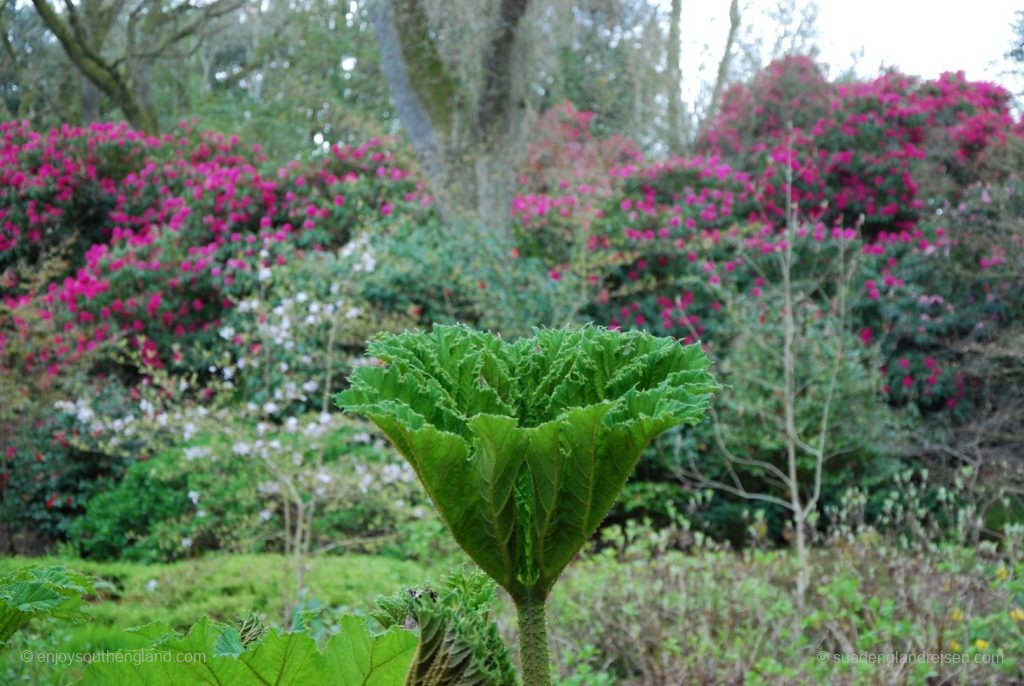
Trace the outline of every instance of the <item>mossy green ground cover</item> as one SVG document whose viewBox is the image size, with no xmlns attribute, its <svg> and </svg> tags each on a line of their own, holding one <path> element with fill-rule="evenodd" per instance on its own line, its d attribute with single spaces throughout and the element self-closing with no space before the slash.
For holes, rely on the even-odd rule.
<svg viewBox="0 0 1024 686">
<path fill-rule="evenodd" d="M 80 653 L 143 648 L 151 643 L 124 630 L 157 621 L 185 630 L 205 615 L 221 622 L 235 622 L 254 610 L 264 615 L 270 624 L 280 624 L 283 614 L 284 593 L 289 572 L 286 559 L 279 555 L 217 555 L 175 563 L 146 565 L 58 558 L 0 558 L 0 575 L 7 574 L 26 564 L 63 564 L 96 578 L 99 597 L 91 600 L 89 612 L 93 620 L 75 626 L 46 621 L 33 624 L 13 642 L 10 650 L 0 656 L 0 683 L 67 684 L 79 675 L 81 664 L 75 667 L 22 661 L 22 651 Z M 377 597 L 432 580 L 435 576 L 418 564 L 380 556 L 351 555 L 342 557 L 320 557 L 308 561 L 306 607 L 323 608 L 328 616 L 347 611 L 370 611 Z"/>
</svg>

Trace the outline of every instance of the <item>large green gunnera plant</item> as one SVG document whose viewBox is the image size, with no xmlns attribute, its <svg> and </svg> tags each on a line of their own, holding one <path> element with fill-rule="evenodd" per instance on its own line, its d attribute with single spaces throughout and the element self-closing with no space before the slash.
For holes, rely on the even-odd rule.
<svg viewBox="0 0 1024 686">
<path fill-rule="evenodd" d="M 51 617 L 70 622 L 84 621 L 89 616 L 84 610 L 86 604 L 83 596 L 95 593 L 91 578 L 73 571 L 62 565 L 46 567 L 27 565 L 10 574 L 0 577 L 0 652 L 6 647 L 14 634 L 35 618 Z"/>
<path fill-rule="evenodd" d="M 561 572 L 600 525 L 649 441 L 672 426 L 701 422 L 717 384 L 708 371 L 709 363 L 699 345 L 683 346 L 676 341 L 639 332 L 622 333 L 591 326 L 572 330 L 544 330 L 511 343 L 464 327 L 436 326 L 432 332 L 381 336 L 370 343 L 368 352 L 386 364 L 359 368 L 351 377 L 351 388 L 337 396 L 342 408 L 370 417 L 412 465 L 454 537 L 476 563 L 511 595 L 518 612 L 523 679 L 527 686 L 551 684 L 545 616 L 545 600 Z"/>
</svg>

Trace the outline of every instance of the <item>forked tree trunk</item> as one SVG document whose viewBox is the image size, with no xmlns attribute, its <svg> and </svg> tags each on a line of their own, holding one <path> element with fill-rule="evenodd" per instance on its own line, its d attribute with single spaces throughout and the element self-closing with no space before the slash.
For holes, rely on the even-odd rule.
<svg viewBox="0 0 1024 686">
<path fill-rule="evenodd" d="M 530 0 L 500 0 L 496 15 L 480 53 L 482 81 L 475 91 L 458 80 L 444 60 L 422 0 L 377 0 L 372 18 L 383 67 L 396 107 L 412 145 L 425 168 L 445 221 L 458 219 L 479 221 L 504 238 L 510 230 L 510 208 L 515 182 L 515 171 L 522 154 L 526 113 L 526 100 L 520 66 L 524 57 L 523 20 Z"/>
</svg>

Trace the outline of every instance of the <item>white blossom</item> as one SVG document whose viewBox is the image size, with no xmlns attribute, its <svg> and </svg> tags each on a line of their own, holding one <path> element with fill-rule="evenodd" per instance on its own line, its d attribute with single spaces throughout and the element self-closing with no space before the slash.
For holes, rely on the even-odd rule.
<svg viewBox="0 0 1024 686">
<path fill-rule="evenodd" d="M 187 461 L 192 461 L 199 458 L 204 457 L 208 454 L 208 449 L 204 447 L 186 447 L 184 451 L 184 455 Z"/>
</svg>

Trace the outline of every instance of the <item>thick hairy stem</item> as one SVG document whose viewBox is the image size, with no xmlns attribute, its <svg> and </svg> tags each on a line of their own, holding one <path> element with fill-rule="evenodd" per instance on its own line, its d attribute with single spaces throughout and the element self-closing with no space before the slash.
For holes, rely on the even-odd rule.
<svg viewBox="0 0 1024 686">
<path fill-rule="evenodd" d="M 551 686 L 550 661 L 546 622 L 546 615 L 544 598 L 531 598 L 516 602 L 520 640 L 520 659 L 524 686 Z"/>
</svg>

